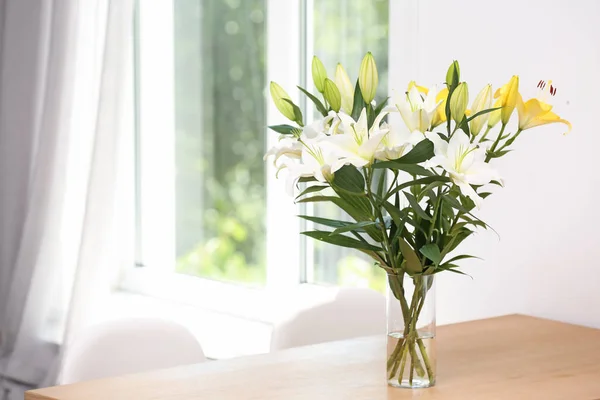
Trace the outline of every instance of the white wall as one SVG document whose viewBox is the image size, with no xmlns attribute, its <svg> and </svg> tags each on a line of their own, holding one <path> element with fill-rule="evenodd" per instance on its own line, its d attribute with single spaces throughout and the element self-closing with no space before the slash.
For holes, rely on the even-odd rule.
<svg viewBox="0 0 600 400">
<path fill-rule="evenodd" d="M 492 232 L 484 232 L 465 243 L 463 251 L 482 256 L 484 261 L 464 263 L 474 279 L 452 274 L 440 275 L 438 286 L 438 312 L 440 324 L 516 312 L 592 326 L 600 328 L 600 255 L 600 173 L 599 162 L 600 134 L 596 118 L 600 115 L 600 1 L 592 0 L 505 0 L 498 2 L 475 0 L 409 0 L 394 2 L 390 36 L 392 58 L 390 68 L 392 85 L 402 90 L 410 79 L 416 79 L 424 85 L 444 81 L 447 66 L 454 58 L 460 61 L 462 78 L 469 82 L 472 99 L 483 85 L 489 82 L 497 87 L 507 81 L 512 74 L 520 74 L 520 92 L 527 98 L 536 94 L 536 85 L 540 79 L 552 79 L 559 89 L 554 102 L 557 113 L 573 122 L 573 132 L 563 137 L 564 125 L 551 125 L 524 132 L 516 144 L 517 151 L 505 157 L 496 164 L 506 181 L 506 187 L 487 200 L 479 215 L 499 232 L 500 239 Z"/>
</svg>

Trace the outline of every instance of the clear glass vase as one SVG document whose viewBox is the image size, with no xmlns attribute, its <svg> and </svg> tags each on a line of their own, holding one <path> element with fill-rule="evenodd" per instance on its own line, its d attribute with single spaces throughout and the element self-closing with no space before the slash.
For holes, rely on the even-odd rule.
<svg viewBox="0 0 600 400">
<path fill-rule="evenodd" d="M 388 274 L 387 297 L 387 381 L 390 386 L 405 388 L 424 388 L 434 386 L 436 379 L 435 319 L 435 291 L 433 275 L 419 276 L 412 277 L 407 274 Z"/>
</svg>

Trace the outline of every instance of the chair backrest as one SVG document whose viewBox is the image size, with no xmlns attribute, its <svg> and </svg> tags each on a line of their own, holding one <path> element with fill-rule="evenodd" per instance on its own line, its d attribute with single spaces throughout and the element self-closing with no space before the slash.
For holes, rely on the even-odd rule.
<svg viewBox="0 0 600 400">
<path fill-rule="evenodd" d="M 194 336 L 184 327 L 174 322 L 157 319 L 124 319 L 107 322 L 89 327 L 74 339 L 67 347 L 61 365 L 59 376 L 60 385 L 87 380 L 140 372 L 202 362 L 206 360 L 200 345 Z"/>
<path fill-rule="evenodd" d="M 337 296 L 320 304 L 304 307 L 297 311 L 293 311 L 282 321 L 274 325 L 271 342 L 271 351 L 275 351 L 288 348 L 378 334 L 384 334 L 386 323 L 385 298 L 379 293 L 369 289 L 353 288 L 339 289 Z"/>
</svg>

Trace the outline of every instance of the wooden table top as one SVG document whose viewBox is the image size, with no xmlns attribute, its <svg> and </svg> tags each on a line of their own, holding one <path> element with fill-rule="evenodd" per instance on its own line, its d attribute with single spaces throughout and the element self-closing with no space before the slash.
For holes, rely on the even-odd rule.
<svg viewBox="0 0 600 400">
<path fill-rule="evenodd" d="M 600 398 L 600 330 L 518 315 L 514 315 L 439 327 L 437 348 L 438 356 L 438 373 L 437 384 L 434 388 L 413 390 L 388 388 L 385 379 L 385 336 L 370 337 L 292 349 L 276 353 L 200 364 L 31 391 L 26 393 L 25 400 L 116 400 L 287 399 L 345 399 L 442 399 L 446 400 L 497 399 L 591 400 Z"/>
</svg>

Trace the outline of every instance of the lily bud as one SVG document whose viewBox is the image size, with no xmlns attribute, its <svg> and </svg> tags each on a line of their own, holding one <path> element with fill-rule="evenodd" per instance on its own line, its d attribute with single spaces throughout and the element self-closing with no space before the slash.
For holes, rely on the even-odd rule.
<svg viewBox="0 0 600 400">
<path fill-rule="evenodd" d="M 341 107 L 344 112 L 348 114 L 352 114 L 353 105 L 354 91 L 354 87 L 348 75 L 342 65 L 338 63 L 336 68 L 335 75 L 335 83 L 340 92 L 341 96 Z"/>
<path fill-rule="evenodd" d="M 341 105 L 342 100 L 341 99 L 341 95 L 339 90 L 335 83 L 329 79 L 325 79 L 324 84 L 324 94 L 325 98 L 335 112 L 339 112 Z"/>
<path fill-rule="evenodd" d="M 283 99 L 291 101 L 290 97 L 284 89 L 279 85 L 271 80 L 270 85 L 270 90 L 271 96 L 276 107 L 284 116 L 292 121 L 296 120 L 293 105 Z"/>
<path fill-rule="evenodd" d="M 468 103 L 468 86 L 466 82 L 463 82 L 458 84 L 458 85 L 452 94 L 450 100 L 450 111 L 452 119 L 458 124 L 461 123 L 466 111 Z"/>
<path fill-rule="evenodd" d="M 492 100 L 492 87 L 489 83 L 479 92 L 474 101 L 471 107 L 470 111 L 473 115 L 484 110 L 491 108 Z M 474 118 L 470 123 L 470 131 L 473 136 L 475 136 L 480 133 L 487 121 L 489 117 L 489 113 L 479 116 Z"/>
<path fill-rule="evenodd" d="M 490 113 L 490 115 L 488 121 L 488 128 L 490 129 L 494 127 L 500 120 L 501 116 L 501 108 Z M 497 99 L 494 103 L 492 108 L 496 108 L 501 107 L 501 99 Z"/>
<path fill-rule="evenodd" d="M 446 78 L 446 84 L 450 87 L 454 87 L 458 85 L 460 81 L 460 69 L 459 64 L 457 60 L 454 60 L 452 64 L 449 67 L 447 71 Z"/>
<path fill-rule="evenodd" d="M 501 120 L 504 125 L 507 124 L 516 106 L 519 95 L 518 89 L 519 83 L 519 76 L 514 75 L 507 84 L 497 90 L 494 97 L 500 99 L 501 113 Z"/>
<path fill-rule="evenodd" d="M 312 75 L 314 83 L 317 89 L 320 93 L 324 93 L 324 83 L 327 78 L 327 73 L 325 68 L 323 64 L 318 57 L 314 56 L 312 60 Z"/>
<path fill-rule="evenodd" d="M 378 84 L 378 76 L 376 64 L 371 52 L 368 52 L 363 59 L 359 71 L 359 78 L 358 76 L 359 86 L 365 103 L 370 104 L 375 97 Z"/>
</svg>

